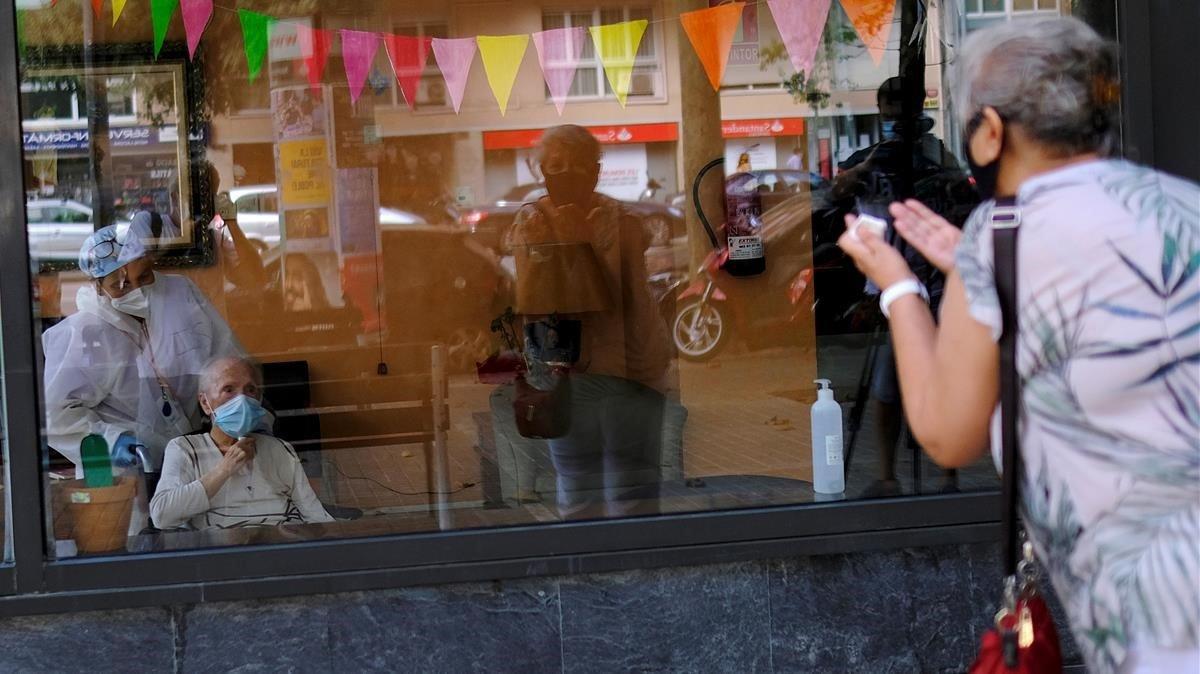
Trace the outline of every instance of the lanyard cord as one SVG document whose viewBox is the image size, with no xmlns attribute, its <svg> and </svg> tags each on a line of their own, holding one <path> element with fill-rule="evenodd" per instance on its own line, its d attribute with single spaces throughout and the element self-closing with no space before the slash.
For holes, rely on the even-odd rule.
<svg viewBox="0 0 1200 674">
<path fill-rule="evenodd" d="M 172 408 L 171 400 L 178 402 L 179 399 L 167 380 L 161 373 L 157 365 L 148 328 L 144 320 L 140 321 L 141 330 L 145 341 L 145 349 L 151 368 L 160 387 L 163 399 L 162 413 L 164 417 L 170 417 Z"/>
</svg>

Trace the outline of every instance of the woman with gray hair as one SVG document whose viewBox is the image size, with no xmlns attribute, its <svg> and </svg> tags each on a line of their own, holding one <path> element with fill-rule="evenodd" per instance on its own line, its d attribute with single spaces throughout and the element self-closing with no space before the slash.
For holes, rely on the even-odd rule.
<svg viewBox="0 0 1200 674">
<path fill-rule="evenodd" d="M 998 451 L 1001 308 L 994 272 L 993 214 L 1018 222 L 1016 315 L 1020 393 L 1021 496 L 1024 526 L 1062 601 L 1090 672 L 1194 672 L 1200 670 L 1200 403 L 1200 186 L 1110 157 L 1117 148 L 1118 73 L 1113 48 L 1077 19 L 1006 23 L 971 35 L 956 62 L 955 104 L 964 127 L 965 153 L 983 200 L 961 234 L 915 200 L 891 205 L 897 231 L 948 275 L 947 287 L 936 327 L 919 285 L 899 253 L 869 232 L 846 232 L 838 243 L 881 289 L 881 307 L 890 320 L 906 414 L 915 435 L 934 460 L 946 467 L 962 467 L 986 455 L 991 430 L 993 454 Z"/>
</svg>

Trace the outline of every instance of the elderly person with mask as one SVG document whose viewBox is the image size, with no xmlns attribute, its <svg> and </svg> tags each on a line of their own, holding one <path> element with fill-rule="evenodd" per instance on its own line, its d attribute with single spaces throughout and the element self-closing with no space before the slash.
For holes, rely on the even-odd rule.
<svg viewBox="0 0 1200 674">
<path fill-rule="evenodd" d="M 167 446 L 163 475 L 150 505 L 151 517 L 157 528 L 168 529 L 186 526 L 193 529 L 218 528 L 332 521 L 312 490 L 294 449 L 288 443 L 270 436 L 254 432 L 265 415 L 261 402 L 261 376 L 257 368 L 240 356 L 215 359 L 205 367 L 200 379 L 199 403 L 212 422 L 211 431 L 177 438 Z"/>
<path fill-rule="evenodd" d="M 79 288 L 76 299 L 78 311 L 42 334 L 45 359 L 44 382 L 49 445 L 80 467 L 80 444 L 88 434 L 103 436 L 117 465 L 130 465 L 138 448 L 144 446 L 148 472 L 159 468 L 168 441 L 199 429 L 202 418 L 195 392 L 202 365 L 216 355 L 243 353 L 229 327 L 192 282 L 183 276 L 156 273 L 146 243 L 153 240 L 152 234 L 135 222 L 124 235 L 114 226 L 103 227 L 88 238 L 80 251 L 79 268 L 93 281 Z"/>
<path fill-rule="evenodd" d="M 1113 49 L 1080 20 L 1061 18 L 996 26 L 972 34 L 958 55 L 955 98 L 973 174 L 984 199 L 961 234 L 915 200 L 891 205 L 897 231 L 948 275 L 938 326 L 901 254 L 870 233 L 845 234 L 839 244 L 884 292 L 908 421 L 927 452 L 942 466 L 962 467 L 986 455 L 991 427 L 993 455 L 998 451 L 999 339 L 1003 327 L 994 270 L 992 214 L 1017 218 L 1017 365 L 1021 395 L 1022 512 L 1026 530 L 1066 610 L 1089 672 L 1200 672 L 1200 422 L 1196 303 L 1200 288 L 1200 186 L 1110 157 L 1118 143 L 1118 71 Z"/>
</svg>

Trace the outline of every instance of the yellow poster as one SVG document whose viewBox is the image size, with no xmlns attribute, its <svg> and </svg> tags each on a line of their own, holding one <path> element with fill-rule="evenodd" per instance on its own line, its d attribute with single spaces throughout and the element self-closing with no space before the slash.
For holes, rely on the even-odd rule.
<svg viewBox="0 0 1200 674">
<path fill-rule="evenodd" d="M 283 204 L 312 204 L 327 203 L 329 199 L 329 163 L 326 140 L 322 139 L 286 141 L 279 143 L 280 182 Z"/>
</svg>

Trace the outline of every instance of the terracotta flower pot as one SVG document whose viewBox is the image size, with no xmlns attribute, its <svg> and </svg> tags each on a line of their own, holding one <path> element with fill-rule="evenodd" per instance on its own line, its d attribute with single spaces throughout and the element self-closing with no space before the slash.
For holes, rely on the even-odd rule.
<svg viewBox="0 0 1200 674">
<path fill-rule="evenodd" d="M 83 480 L 72 480 L 65 483 L 62 490 L 70 521 L 70 538 L 74 538 L 78 551 L 86 553 L 108 552 L 125 549 L 133 504 L 137 491 L 137 481 L 131 477 L 119 477 L 111 487 L 87 488 Z"/>
</svg>

